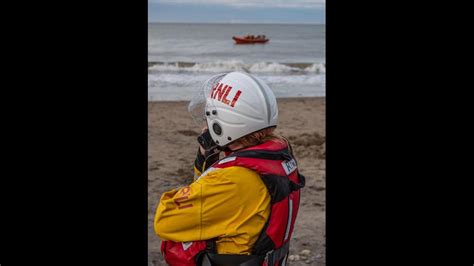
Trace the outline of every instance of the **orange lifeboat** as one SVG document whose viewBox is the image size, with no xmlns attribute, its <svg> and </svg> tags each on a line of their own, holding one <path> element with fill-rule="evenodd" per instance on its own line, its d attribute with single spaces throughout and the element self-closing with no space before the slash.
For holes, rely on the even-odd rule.
<svg viewBox="0 0 474 266">
<path fill-rule="evenodd" d="M 233 36 L 232 38 L 236 43 L 237 44 L 250 44 L 261 43 L 265 43 L 269 41 L 268 37 L 267 39 L 263 34 L 263 36 L 259 36 L 255 37 L 251 36 Z"/>
</svg>

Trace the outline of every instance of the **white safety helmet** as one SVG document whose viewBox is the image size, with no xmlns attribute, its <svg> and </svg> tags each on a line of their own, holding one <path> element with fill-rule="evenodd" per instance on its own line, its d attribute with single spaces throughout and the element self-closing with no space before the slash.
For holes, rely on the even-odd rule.
<svg viewBox="0 0 474 266">
<path fill-rule="evenodd" d="M 246 73 L 234 72 L 215 75 L 207 80 L 189 104 L 188 109 L 195 120 L 199 122 L 206 122 L 212 138 L 216 144 L 222 147 L 242 137 L 265 128 L 277 126 L 278 112 L 277 102 L 272 90 L 265 82 L 258 78 Z"/>
</svg>

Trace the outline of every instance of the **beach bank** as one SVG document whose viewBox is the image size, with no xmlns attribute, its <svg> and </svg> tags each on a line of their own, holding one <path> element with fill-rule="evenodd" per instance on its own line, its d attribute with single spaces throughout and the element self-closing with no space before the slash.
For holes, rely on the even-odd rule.
<svg viewBox="0 0 474 266">
<path fill-rule="evenodd" d="M 290 255 L 293 255 L 291 265 L 325 265 L 325 148 L 326 124 L 325 97 L 318 98 L 278 98 L 279 114 L 279 121 L 276 133 L 285 136 L 291 141 L 301 173 L 306 177 L 306 186 L 302 191 L 302 199 L 291 246 Z M 196 140 L 200 130 L 187 111 L 187 101 L 176 101 L 172 102 L 148 102 L 148 109 L 148 243 L 149 265 L 164 265 L 160 252 L 160 241 L 153 231 L 153 220 L 156 207 L 160 197 L 163 192 L 182 185 L 191 180 L 193 175 L 193 165 L 198 146 Z"/>
</svg>

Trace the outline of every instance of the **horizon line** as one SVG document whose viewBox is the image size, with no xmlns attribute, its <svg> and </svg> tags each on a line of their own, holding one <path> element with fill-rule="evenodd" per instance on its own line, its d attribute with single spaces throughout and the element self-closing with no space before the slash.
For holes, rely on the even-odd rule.
<svg viewBox="0 0 474 266">
<path fill-rule="evenodd" d="M 320 23 L 322 22 L 316 23 L 294 23 L 288 22 L 290 23 L 277 22 L 279 23 L 271 22 L 186 22 L 178 21 L 180 22 L 170 21 L 148 21 L 148 24 L 263 24 L 268 25 L 266 24 L 281 25 L 326 25 L 326 23 Z"/>
</svg>

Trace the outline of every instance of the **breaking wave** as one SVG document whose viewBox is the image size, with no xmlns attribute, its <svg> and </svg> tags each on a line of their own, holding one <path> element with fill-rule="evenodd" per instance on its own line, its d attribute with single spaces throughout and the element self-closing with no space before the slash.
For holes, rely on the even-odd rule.
<svg viewBox="0 0 474 266">
<path fill-rule="evenodd" d="M 186 62 L 149 62 L 149 72 L 172 72 L 176 71 L 183 72 L 217 72 L 240 71 L 251 73 L 266 73 L 311 74 L 325 74 L 326 68 L 325 63 L 287 63 L 267 62 L 247 63 L 237 60 L 231 60 L 227 61 L 220 61 L 204 63 Z"/>
</svg>

